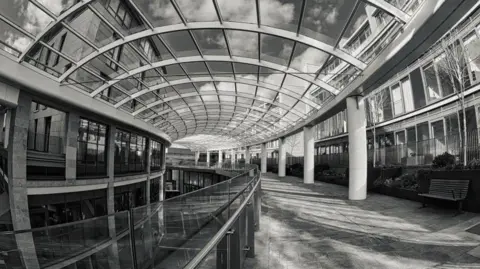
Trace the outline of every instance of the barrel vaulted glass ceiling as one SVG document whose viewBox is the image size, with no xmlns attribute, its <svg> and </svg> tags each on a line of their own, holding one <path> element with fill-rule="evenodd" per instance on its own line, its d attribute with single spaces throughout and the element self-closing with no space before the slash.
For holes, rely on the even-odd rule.
<svg viewBox="0 0 480 269">
<path fill-rule="evenodd" d="M 22 64 L 32 66 L 63 85 L 68 85 L 119 109 L 124 110 L 166 132 L 174 140 L 200 134 L 226 136 L 244 143 L 254 143 L 291 128 L 306 118 L 344 89 L 395 36 L 420 5 L 422 0 L 151 0 L 0 0 L 0 48 Z"/>
</svg>

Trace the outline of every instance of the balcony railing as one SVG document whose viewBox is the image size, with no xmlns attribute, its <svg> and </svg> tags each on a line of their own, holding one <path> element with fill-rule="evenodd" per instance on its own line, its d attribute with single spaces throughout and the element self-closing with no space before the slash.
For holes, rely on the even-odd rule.
<svg viewBox="0 0 480 269">
<path fill-rule="evenodd" d="M 83 264 L 87 258 L 95 269 L 114 263 L 117 268 L 185 268 L 196 268 L 201 262 L 214 260 L 213 265 L 225 262 L 240 264 L 253 250 L 254 227 L 258 228 L 260 207 L 260 174 L 255 166 L 253 169 L 228 180 L 202 189 L 170 199 L 110 215 L 54 226 L 22 231 L 0 233 L 0 264 L 4 263 L 9 268 L 24 268 L 26 264 L 38 263 L 40 267 L 70 268 L 76 264 Z M 227 256 L 216 255 L 213 251 L 215 247 Z M 94 254 L 94 260 L 87 257 Z M 223 258 L 229 256 L 228 260 Z"/>
</svg>

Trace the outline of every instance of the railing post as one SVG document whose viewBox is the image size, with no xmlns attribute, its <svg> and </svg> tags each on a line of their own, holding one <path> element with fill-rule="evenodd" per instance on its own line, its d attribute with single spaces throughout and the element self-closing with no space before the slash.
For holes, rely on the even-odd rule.
<svg viewBox="0 0 480 269">
<path fill-rule="evenodd" d="M 252 198 L 250 202 L 247 205 L 247 215 L 246 213 L 247 221 L 247 248 L 248 246 L 247 253 L 247 257 L 250 258 L 254 258 L 255 254 L 255 213 L 254 198 Z"/>
<path fill-rule="evenodd" d="M 229 255 L 226 257 L 228 257 L 229 269 L 240 269 L 241 267 L 241 257 L 243 250 L 244 246 L 240 246 L 241 241 L 240 238 L 241 231 L 240 230 L 240 222 L 243 214 L 241 214 L 239 218 L 235 222 L 232 227 L 229 234 L 227 235 L 229 238 L 229 244 L 228 249 Z"/>
<path fill-rule="evenodd" d="M 255 221 L 255 231 L 259 231 L 260 230 L 260 226 L 261 206 L 261 187 L 260 174 L 259 172 L 258 179 L 260 181 L 256 190 L 254 190 L 254 207 L 255 207 L 254 211 L 255 215 L 254 217 Z"/>
</svg>

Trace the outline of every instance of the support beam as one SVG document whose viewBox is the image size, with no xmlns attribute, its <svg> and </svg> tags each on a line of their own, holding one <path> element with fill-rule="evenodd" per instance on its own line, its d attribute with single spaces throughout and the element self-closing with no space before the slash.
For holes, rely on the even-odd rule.
<svg viewBox="0 0 480 269">
<path fill-rule="evenodd" d="M 314 182 L 314 127 L 312 126 L 305 126 L 303 130 L 304 132 L 304 183 L 307 184 L 313 184 Z"/>
<path fill-rule="evenodd" d="M 361 200 L 366 199 L 367 191 L 367 149 L 366 126 L 366 120 L 364 102 L 363 96 L 355 96 L 346 98 L 347 110 L 347 121 L 349 150 L 349 200 Z"/>
<path fill-rule="evenodd" d="M 250 158 L 251 160 L 250 155 L 250 148 L 248 145 L 245 150 L 245 164 L 250 164 Z"/>
<path fill-rule="evenodd" d="M 116 225 L 114 213 L 115 213 L 114 188 L 114 168 L 115 146 L 115 142 L 116 126 L 109 126 L 108 139 L 107 171 L 108 173 L 107 198 L 107 213 L 109 214 L 108 221 L 109 234 L 112 239 L 113 243 L 108 247 L 108 255 L 109 257 L 108 262 L 110 268 L 120 268 L 120 262 L 118 249 L 118 245 L 116 239 Z"/>
<path fill-rule="evenodd" d="M 200 153 L 201 152 L 197 151 L 195 153 L 195 166 L 198 166 L 198 164 Z"/>
<path fill-rule="evenodd" d="M 79 127 L 80 123 L 80 119 L 79 115 L 73 112 L 69 112 L 67 122 L 66 140 L 65 151 L 65 178 L 67 182 L 73 182 L 76 178 L 77 172 L 76 174 L 77 162 L 77 140 Z"/>
<path fill-rule="evenodd" d="M 266 173 L 267 171 L 267 154 L 266 143 L 262 143 L 261 146 L 261 173 Z"/>
<path fill-rule="evenodd" d="M 27 179 L 27 145 L 29 122 L 32 98 L 24 92 L 19 94 L 18 106 L 11 110 L 10 119 L 8 127 L 10 134 L 8 137 L 8 182 L 10 210 L 13 227 L 15 231 L 31 229 L 28 201 L 28 197 L 26 185 Z M 40 267 L 37 257 L 33 236 L 31 232 L 17 233 L 14 235 L 20 257 L 23 257 L 23 266 L 27 269 L 36 269 Z"/>
<path fill-rule="evenodd" d="M 281 137 L 280 139 L 279 137 L 279 147 L 278 166 L 278 176 L 281 177 L 285 177 L 286 173 L 286 156 L 285 141 L 285 137 Z"/>
</svg>

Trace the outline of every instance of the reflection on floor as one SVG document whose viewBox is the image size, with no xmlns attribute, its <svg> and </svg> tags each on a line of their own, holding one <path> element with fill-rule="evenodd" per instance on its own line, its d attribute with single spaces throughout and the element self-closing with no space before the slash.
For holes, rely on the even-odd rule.
<svg viewBox="0 0 480 269">
<path fill-rule="evenodd" d="M 349 201 L 347 187 L 324 183 L 316 183 L 312 185 L 304 185 L 301 179 L 293 177 L 279 178 L 275 175 L 268 173 L 263 176 L 262 187 L 263 191 L 261 229 L 256 235 L 256 258 L 248 260 L 244 268 L 257 269 L 370 268 L 402 268 L 480 268 L 480 258 L 475 257 L 480 243 L 480 236 L 464 231 L 480 222 L 480 214 L 466 213 L 455 216 L 455 211 L 439 208 L 421 208 L 419 203 L 382 195 L 369 193 L 366 201 Z"/>
</svg>

